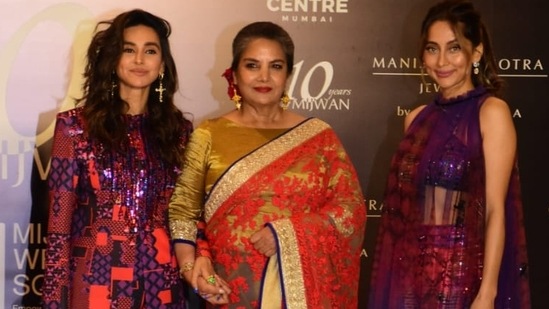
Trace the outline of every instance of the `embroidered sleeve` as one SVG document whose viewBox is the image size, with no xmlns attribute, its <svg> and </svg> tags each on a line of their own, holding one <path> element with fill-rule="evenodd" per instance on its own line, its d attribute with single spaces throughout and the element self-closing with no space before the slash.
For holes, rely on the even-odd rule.
<svg viewBox="0 0 549 309">
<path fill-rule="evenodd" d="M 169 205 L 169 217 L 171 236 L 174 241 L 182 240 L 196 242 L 197 226 L 197 221 L 200 217 L 202 212 L 205 195 L 205 180 L 207 169 L 207 161 L 211 148 L 211 140 L 209 132 L 205 129 L 199 127 L 192 133 L 188 144 L 185 150 L 185 158 L 181 173 L 178 178 Z"/>
</svg>

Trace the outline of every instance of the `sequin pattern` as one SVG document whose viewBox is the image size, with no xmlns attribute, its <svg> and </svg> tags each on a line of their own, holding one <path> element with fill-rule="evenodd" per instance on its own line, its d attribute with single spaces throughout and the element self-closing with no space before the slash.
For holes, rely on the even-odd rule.
<svg viewBox="0 0 549 309">
<path fill-rule="evenodd" d="M 102 146 L 88 139 L 83 129 L 81 108 L 59 113 L 55 132 L 51 173 L 49 180 L 51 203 L 43 294 L 45 308 L 185 308 L 182 282 L 179 278 L 176 262 L 171 248 L 167 226 L 167 206 L 177 175 L 177 169 L 162 162 L 158 153 L 148 144 L 146 135 L 147 115 L 127 116 L 129 145 L 121 152 L 106 151 Z"/>
</svg>

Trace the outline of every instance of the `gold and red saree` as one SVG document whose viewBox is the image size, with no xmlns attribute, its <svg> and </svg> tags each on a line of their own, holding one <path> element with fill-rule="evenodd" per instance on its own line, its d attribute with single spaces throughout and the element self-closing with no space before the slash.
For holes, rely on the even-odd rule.
<svg viewBox="0 0 549 309">
<path fill-rule="evenodd" d="M 229 308 L 356 308 L 360 266 L 359 256 L 361 251 L 366 217 L 364 200 L 354 167 L 334 131 L 325 122 L 312 118 L 280 134 L 238 158 L 224 170 L 208 190 L 207 185 L 203 185 L 205 202 L 202 209 L 205 223 L 205 236 L 218 274 L 229 282 L 232 289 Z M 195 167 L 215 166 L 210 160 L 218 160 L 222 154 L 217 151 L 220 142 L 236 143 L 232 140 L 216 138 L 216 131 L 223 131 L 215 125 L 227 126 L 226 119 L 197 128 L 202 137 L 198 139 L 209 146 L 196 147 L 193 157 L 205 149 L 205 156 L 215 159 L 203 159 L 189 165 Z M 256 251 L 249 240 L 251 235 L 267 225 L 273 232 L 277 241 L 277 254 L 268 258 Z M 175 239 L 194 241 L 192 233 L 196 233 L 196 211 L 183 210 L 171 214 L 172 221 L 179 221 L 181 234 L 171 232 Z M 184 203 L 175 202 L 182 191 L 197 192 L 196 188 L 182 190 L 177 189 L 172 204 L 183 207 Z M 201 180 L 209 179 L 206 171 Z M 177 186 L 184 185 L 185 181 L 181 179 Z M 194 147 L 192 137 L 188 148 Z M 188 214 L 195 217 L 183 219 Z M 196 170 L 188 174 L 199 174 Z"/>
</svg>

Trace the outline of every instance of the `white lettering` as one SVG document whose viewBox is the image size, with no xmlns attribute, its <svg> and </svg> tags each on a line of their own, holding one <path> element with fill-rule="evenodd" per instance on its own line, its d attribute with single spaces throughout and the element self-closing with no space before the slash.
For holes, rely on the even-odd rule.
<svg viewBox="0 0 549 309">
<path fill-rule="evenodd" d="M 14 254 L 16 262 L 18 269 L 22 270 L 27 265 L 29 269 L 34 270 L 39 266 L 43 268 L 45 265 L 45 249 L 32 250 L 32 254 L 26 247 L 21 253 L 18 249 L 14 249 Z"/>
<path fill-rule="evenodd" d="M 540 70 L 544 70 L 542 63 L 539 59 L 534 60 L 530 59 L 500 59 L 498 62 L 498 68 L 503 71 L 510 70 L 536 71 Z"/>
<path fill-rule="evenodd" d="M 22 296 L 26 295 L 31 292 L 39 296 L 43 295 L 42 294 L 41 289 L 43 279 L 43 275 L 38 275 L 31 279 L 27 275 L 23 274 L 18 274 L 20 275 L 15 276 L 13 280 L 14 280 L 14 286 L 18 286 L 12 289 L 15 295 Z M 16 288 L 20 287 L 20 289 Z"/>
<path fill-rule="evenodd" d="M 417 58 L 411 57 L 413 58 L 395 58 L 391 57 L 386 60 L 384 57 L 380 58 L 374 57 L 373 62 L 373 68 L 384 68 L 407 69 L 417 69 L 421 67 L 420 60 Z"/>
<path fill-rule="evenodd" d="M 375 211 L 379 210 L 377 208 L 377 200 L 373 200 L 374 199 L 366 201 L 368 202 L 368 210 L 371 211 Z"/>
<path fill-rule="evenodd" d="M 439 91 L 440 87 L 438 84 L 434 83 L 430 83 L 424 82 L 426 83 L 420 83 L 420 87 L 419 94 L 426 93 L 435 93 Z"/>
<path fill-rule="evenodd" d="M 322 97 L 329 87 L 332 81 L 333 77 L 333 67 L 330 63 L 326 61 L 322 61 L 311 68 L 304 78 L 301 89 L 301 98 L 308 98 L 312 97 L 314 98 L 318 98 Z M 325 75 L 324 84 L 319 92 L 316 96 L 312 96 L 309 91 L 310 80 L 313 74 L 317 68 L 323 68 Z"/>
<path fill-rule="evenodd" d="M 46 244 L 47 240 L 46 236 L 42 237 L 42 224 L 40 223 L 35 224 L 33 223 L 28 224 L 27 228 L 24 232 L 20 225 L 17 223 L 14 224 L 13 239 L 13 243 L 18 244 L 19 242 L 25 244 L 25 243 L 32 244 Z"/>
<path fill-rule="evenodd" d="M 268 9 L 273 12 L 302 12 L 306 13 L 310 12 L 315 13 L 348 13 L 348 0 L 267 0 L 266 4 Z"/>
</svg>

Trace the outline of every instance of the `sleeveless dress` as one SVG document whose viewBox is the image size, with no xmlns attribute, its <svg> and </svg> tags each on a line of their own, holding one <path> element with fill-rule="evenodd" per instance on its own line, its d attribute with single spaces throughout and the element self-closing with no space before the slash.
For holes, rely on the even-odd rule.
<svg viewBox="0 0 549 309">
<path fill-rule="evenodd" d="M 490 94 L 480 86 L 461 96 L 446 100 L 439 96 L 422 110 L 410 126 L 393 157 L 385 195 L 384 206 L 376 247 L 368 308 L 468 308 L 476 296 L 481 282 L 484 253 L 485 212 L 486 208 L 485 191 L 485 167 L 479 116 L 480 107 Z M 505 204 L 505 221 L 506 236 L 495 308 L 530 308 L 525 235 L 517 165 L 515 160 Z"/>
</svg>

